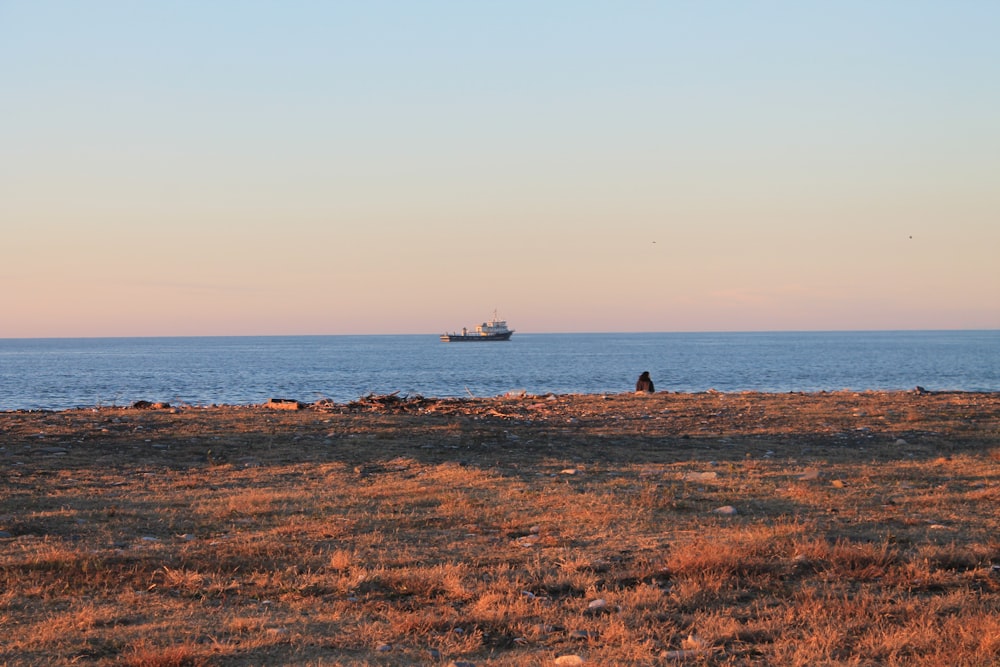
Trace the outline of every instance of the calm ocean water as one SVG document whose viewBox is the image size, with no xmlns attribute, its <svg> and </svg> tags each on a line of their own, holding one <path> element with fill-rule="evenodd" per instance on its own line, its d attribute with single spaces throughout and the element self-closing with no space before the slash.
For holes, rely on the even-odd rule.
<svg viewBox="0 0 1000 667">
<path fill-rule="evenodd" d="M 649 370 L 658 390 L 694 392 L 712 389 L 727 392 L 742 391 L 903 390 L 921 386 L 929 390 L 1000 391 L 1000 331 L 868 332 L 517 334 L 507 343 L 442 343 L 436 335 L 223 337 L 64 339 L 0 339 L 0 410 L 45 409 L 121 405 L 143 400 L 195 405 L 259 403 L 276 396 L 311 402 L 324 397 L 344 403 L 372 393 L 430 397 L 493 396 L 524 390 L 531 394 L 630 392 L 640 371 Z"/>
</svg>

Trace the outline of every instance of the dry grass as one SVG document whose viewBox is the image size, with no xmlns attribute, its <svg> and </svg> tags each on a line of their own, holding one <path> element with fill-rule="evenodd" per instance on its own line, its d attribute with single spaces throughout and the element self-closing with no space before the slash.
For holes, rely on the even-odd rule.
<svg viewBox="0 0 1000 667">
<path fill-rule="evenodd" d="M 570 654 L 600 665 L 993 665 L 1000 654 L 1000 394 L 871 393 L 802 395 L 741 394 L 574 396 L 458 401 L 383 401 L 291 411 L 228 407 L 144 411 L 119 409 L 0 414 L 0 617 L 0 664 L 179 666 L 250 665 L 412 665 L 416 664 L 545 665 Z"/>
</svg>

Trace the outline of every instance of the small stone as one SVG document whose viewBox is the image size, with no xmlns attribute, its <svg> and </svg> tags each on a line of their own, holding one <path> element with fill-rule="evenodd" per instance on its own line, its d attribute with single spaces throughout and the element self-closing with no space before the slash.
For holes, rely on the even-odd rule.
<svg viewBox="0 0 1000 667">
<path fill-rule="evenodd" d="M 718 473 L 713 471 L 707 472 L 691 472 L 684 475 L 684 480 L 687 481 L 699 482 L 716 480 L 718 477 Z"/>
<path fill-rule="evenodd" d="M 713 513 L 724 516 L 733 516 L 738 514 L 738 510 L 734 507 L 730 505 L 726 505 L 715 509 Z"/>
<path fill-rule="evenodd" d="M 391 644 L 384 643 L 377 646 L 376 649 L 377 652 L 390 652 L 394 649 Z"/>
<path fill-rule="evenodd" d="M 609 613 L 611 610 L 605 599 L 595 599 L 588 604 L 588 608 L 584 613 L 589 616 L 599 615 Z"/>
<path fill-rule="evenodd" d="M 585 663 L 585 661 L 581 656 L 573 654 L 565 655 L 555 658 L 554 663 L 563 667 L 581 665 Z"/>
</svg>

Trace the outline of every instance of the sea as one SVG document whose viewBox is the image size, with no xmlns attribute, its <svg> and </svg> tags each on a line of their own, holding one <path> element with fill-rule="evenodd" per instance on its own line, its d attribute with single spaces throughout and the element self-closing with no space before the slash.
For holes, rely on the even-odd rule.
<svg viewBox="0 0 1000 667">
<path fill-rule="evenodd" d="M 378 335 L 0 339 L 0 410 L 59 410 L 83 407 L 126 406 L 140 400 L 192 406 L 260 404 L 276 397 L 311 402 L 325 399 L 344 404 L 371 395 L 395 394 L 401 397 L 489 397 L 507 394 L 597 394 L 631 392 L 640 373 L 649 370 L 658 391 L 693 392 L 793 392 L 906 390 L 1000 392 L 1000 330 L 962 331 L 759 332 L 739 333 L 517 333 L 508 342 L 444 343 L 435 335 Z"/>
</svg>

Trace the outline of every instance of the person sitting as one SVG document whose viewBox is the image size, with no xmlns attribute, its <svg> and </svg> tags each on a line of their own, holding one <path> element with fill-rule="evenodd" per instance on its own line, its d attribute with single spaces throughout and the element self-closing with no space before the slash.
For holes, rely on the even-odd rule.
<svg viewBox="0 0 1000 667">
<path fill-rule="evenodd" d="M 636 383 L 636 392 L 654 393 L 654 385 L 649 375 L 649 371 L 643 371 Z"/>
</svg>

